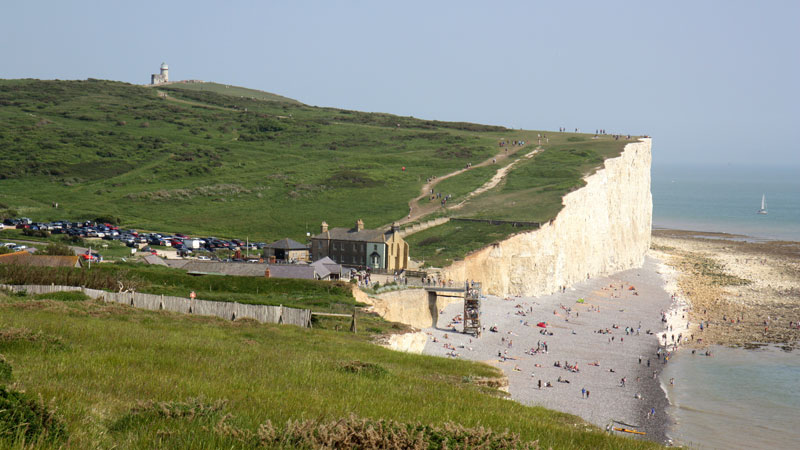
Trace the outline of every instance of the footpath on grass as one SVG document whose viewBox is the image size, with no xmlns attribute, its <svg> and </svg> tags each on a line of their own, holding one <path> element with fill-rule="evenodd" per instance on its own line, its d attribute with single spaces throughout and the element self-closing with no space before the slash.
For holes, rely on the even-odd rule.
<svg viewBox="0 0 800 450">
<path fill-rule="evenodd" d="M 520 146 L 506 147 L 507 151 L 497 155 L 493 156 L 478 164 L 469 166 L 440 177 L 434 178 L 422 186 L 419 196 L 409 202 L 409 212 L 408 216 L 396 222 L 400 226 L 417 220 L 432 213 L 438 209 L 443 207 L 436 202 L 432 202 L 424 205 L 419 202 L 428 197 L 437 184 L 447 179 L 461 174 L 473 168 L 477 168 L 499 163 L 507 159 L 521 150 L 530 146 L 529 141 Z M 502 170 L 514 163 L 511 163 L 499 170 Z M 534 156 L 531 153 L 530 156 L 526 155 L 526 157 Z"/>
<path fill-rule="evenodd" d="M 516 164 L 523 159 L 529 159 L 542 151 L 542 147 L 537 147 L 536 149 L 526 154 L 521 158 L 508 164 L 497 171 L 497 173 L 490 180 L 480 187 L 466 196 L 466 198 L 450 209 L 459 209 L 468 201 L 472 198 L 485 192 L 497 186 L 507 175 Z"/>
</svg>

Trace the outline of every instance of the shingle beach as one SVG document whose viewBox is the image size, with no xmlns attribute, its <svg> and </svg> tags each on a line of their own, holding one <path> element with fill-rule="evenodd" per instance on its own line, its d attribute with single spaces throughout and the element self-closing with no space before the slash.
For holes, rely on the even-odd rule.
<svg viewBox="0 0 800 450">
<path fill-rule="evenodd" d="M 462 325 L 451 321 L 463 313 L 461 301 L 440 310 L 437 328 L 425 330 L 430 336 L 425 348 L 425 354 L 444 356 L 456 354 L 461 358 L 485 362 L 500 368 L 508 378 L 511 398 L 524 404 L 544 407 L 573 414 L 603 428 L 615 421 L 614 426 L 644 431 L 646 440 L 665 442 L 668 419 L 665 412 L 668 402 L 657 377 L 663 367 L 657 355 L 659 341 L 656 334 L 665 330 L 661 315 L 671 309 L 672 299 L 660 274 L 659 261 L 648 256 L 643 267 L 581 282 L 559 293 L 540 297 L 487 297 L 481 306 L 482 336 L 477 339 L 461 333 Z M 577 366 L 577 372 L 567 367 Z M 647 413 L 655 411 L 653 418 Z M 496 326 L 497 332 L 489 331 Z"/>
</svg>

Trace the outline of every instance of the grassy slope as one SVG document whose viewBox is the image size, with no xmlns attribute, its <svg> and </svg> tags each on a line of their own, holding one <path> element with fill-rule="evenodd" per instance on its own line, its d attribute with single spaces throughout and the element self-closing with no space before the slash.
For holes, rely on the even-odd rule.
<svg viewBox="0 0 800 450">
<path fill-rule="evenodd" d="M 279 425 L 290 419 L 336 420 L 353 413 L 359 416 L 436 424 L 452 422 L 520 433 L 526 440 L 538 439 L 544 448 L 656 448 L 654 444 L 608 436 L 570 415 L 528 407 L 487 394 L 485 389 L 464 381 L 476 376 L 497 376 L 497 370 L 477 363 L 398 353 L 375 346 L 361 336 L 286 326 L 272 326 L 135 310 L 119 305 L 103 305 L 92 302 L 56 302 L 5 297 L 0 293 L 0 351 L 14 367 L 14 387 L 52 401 L 66 421 L 70 436 L 67 448 L 240 448 L 238 441 L 218 432 L 214 426 L 224 414 L 232 414 L 231 423 L 252 430 L 267 420 Z M 181 401 L 199 397 L 208 402 L 227 400 L 224 410 L 204 418 L 167 418 L 150 415 L 132 423 L 121 420 L 140 401 Z M 358 375 L 341 370 L 343 364 L 356 360 L 377 364 L 387 372 L 381 376 Z M 10 329 L 28 329 L 42 334 L 32 341 L 14 339 Z M 59 344 L 46 343 L 46 338 L 58 338 Z"/>
<path fill-rule="evenodd" d="M 272 101 L 300 104 L 297 100 L 292 99 L 275 94 L 263 91 L 241 87 L 211 82 L 193 82 L 189 83 L 169 84 L 169 88 L 176 89 L 199 91 L 207 91 L 230 96 Z"/>
<path fill-rule="evenodd" d="M 450 264 L 455 260 L 462 258 L 470 252 L 495 242 L 499 242 L 511 235 L 533 229 L 529 227 L 515 227 L 510 224 L 492 225 L 481 223 L 451 221 L 442 225 L 430 228 L 406 237 L 409 246 L 415 250 L 415 258 L 423 262 L 425 266 L 444 267 Z"/>
<path fill-rule="evenodd" d="M 294 102 L 259 100 L 256 91 L 232 91 L 214 83 L 169 85 L 153 89 L 107 81 L 69 81 L 0 80 L 0 118 L 6 126 L 0 133 L 0 213 L 8 208 L 36 219 L 92 218 L 98 215 L 119 215 L 127 226 L 177 232 L 270 240 L 288 236 L 303 240 L 306 231 L 315 231 L 322 219 L 334 226 L 348 226 L 359 216 L 370 227 L 381 226 L 405 215 L 408 201 L 431 174 L 440 176 L 503 152 L 496 144 L 501 138 L 534 140 L 536 132 L 511 130 L 464 123 L 449 123 L 380 114 L 311 107 Z M 457 214 L 476 216 L 489 214 L 526 220 L 545 217 L 560 209 L 560 192 L 524 183 L 512 183 L 511 177 L 503 193 L 490 192 L 481 196 L 490 208 L 476 200 Z M 482 185 L 493 173 L 488 169 L 475 169 L 445 182 L 441 189 L 458 197 Z M 570 147 L 589 147 L 604 157 L 622 148 L 619 142 L 571 142 Z M 562 150 L 567 138 L 586 139 L 577 135 L 553 133 L 542 160 L 550 149 Z M 158 92 L 165 92 L 184 103 L 158 98 Z M 584 164 L 568 157 L 557 163 L 564 165 Z M 574 185 L 580 174 L 572 173 L 565 185 Z M 533 209 L 514 208 L 520 199 Z M 59 210 L 49 207 L 54 202 L 61 204 Z M 604 144 L 615 148 L 607 152 Z"/>
<path fill-rule="evenodd" d="M 467 124 L 448 124 L 380 114 L 370 114 L 224 96 L 210 92 L 161 87 L 173 97 L 237 110 L 196 107 L 159 99 L 156 90 L 119 83 L 98 81 L 68 82 L 13 80 L 0 82 L 0 119 L 7 125 L 0 133 L 0 190 L 0 203 L 35 219 L 90 218 L 104 213 L 121 217 L 128 226 L 169 231 L 270 240 L 288 236 L 299 239 L 325 219 L 333 226 L 349 225 L 360 216 L 368 227 L 380 226 L 405 215 L 407 200 L 416 194 L 426 175 L 442 175 L 462 167 L 465 161 L 488 158 L 500 134 L 492 128 Z M 52 201 L 61 203 L 57 210 L 50 207 Z"/>
</svg>

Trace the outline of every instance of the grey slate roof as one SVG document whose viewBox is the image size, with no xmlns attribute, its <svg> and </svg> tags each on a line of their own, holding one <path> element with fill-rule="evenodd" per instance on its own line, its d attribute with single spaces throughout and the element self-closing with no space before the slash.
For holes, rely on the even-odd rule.
<svg viewBox="0 0 800 450">
<path fill-rule="evenodd" d="M 270 278 L 282 278 L 305 279 L 315 279 L 315 269 L 312 265 L 288 264 L 275 264 L 270 266 Z"/>
<path fill-rule="evenodd" d="M 267 268 L 269 268 L 271 278 L 315 279 L 315 267 L 305 264 L 275 264 L 253 263 L 225 262 L 186 260 L 167 260 L 166 262 L 171 266 L 180 268 L 192 274 L 203 275 L 219 275 L 242 276 L 265 277 Z"/>
<path fill-rule="evenodd" d="M 267 248 L 287 250 L 308 250 L 308 246 L 304 244 L 298 242 L 289 238 L 285 238 L 272 243 L 267 245 Z"/>
<path fill-rule="evenodd" d="M 325 232 L 316 235 L 311 239 L 324 239 L 349 241 L 372 242 L 385 242 L 385 234 L 389 233 L 388 231 L 380 230 L 371 230 L 365 229 L 361 231 L 358 231 L 354 228 L 345 228 L 332 228 Z"/>
<path fill-rule="evenodd" d="M 189 261 L 181 267 L 188 272 L 207 274 L 216 274 L 238 276 L 249 276 L 264 277 L 266 269 L 270 266 L 269 264 L 251 263 L 218 262 L 200 261 Z"/>
<path fill-rule="evenodd" d="M 160 257 L 156 255 L 149 254 L 144 256 L 143 259 L 147 264 L 168 266 L 168 264 Z"/>
<path fill-rule="evenodd" d="M 311 264 L 315 269 L 318 276 L 323 279 L 327 277 L 332 274 L 336 274 L 337 276 L 341 276 L 342 266 L 336 263 L 330 257 L 325 257 Z"/>
</svg>

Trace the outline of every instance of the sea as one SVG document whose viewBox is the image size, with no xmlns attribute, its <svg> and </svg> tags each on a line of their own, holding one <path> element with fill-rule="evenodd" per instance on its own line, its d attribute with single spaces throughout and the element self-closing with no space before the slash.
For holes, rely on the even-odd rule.
<svg viewBox="0 0 800 450">
<path fill-rule="evenodd" d="M 711 349 L 712 357 L 701 356 L 684 349 L 671 358 L 660 379 L 671 405 L 667 411 L 673 422 L 668 434 L 675 444 L 702 449 L 779 449 L 800 448 L 800 348 L 789 352 L 777 347 L 767 347 L 755 350 L 716 347 Z M 776 240 L 800 241 L 800 167 L 770 167 L 655 165 L 652 170 L 653 228 L 661 228 L 736 234 L 753 241 Z M 762 195 L 766 197 L 768 215 L 755 214 L 761 206 Z"/>
<path fill-rule="evenodd" d="M 788 449 L 800 447 L 800 349 L 787 352 L 777 347 L 768 347 L 755 350 L 721 347 L 711 347 L 711 357 L 692 353 L 684 348 L 672 357 L 662 373 L 660 379 L 671 405 L 667 412 L 674 422 L 667 434 L 677 444 L 703 449 Z M 675 379 L 675 384 L 670 386 L 669 379 Z"/>
<path fill-rule="evenodd" d="M 727 165 L 713 166 L 654 165 L 651 174 L 651 190 L 653 197 L 653 227 L 710 232 L 720 232 L 744 235 L 754 239 L 783 240 L 800 241 L 800 166 L 751 167 Z M 766 197 L 768 215 L 755 214 L 761 205 L 762 196 Z"/>
</svg>

